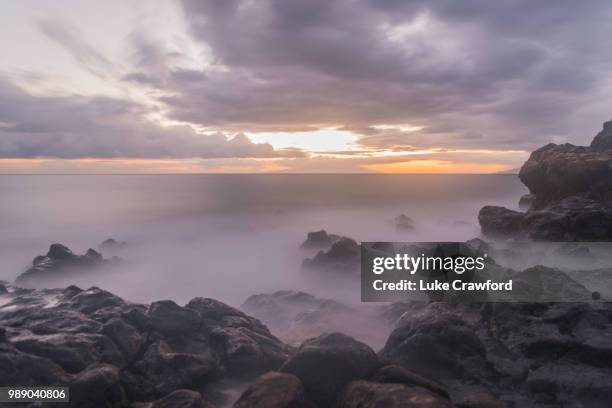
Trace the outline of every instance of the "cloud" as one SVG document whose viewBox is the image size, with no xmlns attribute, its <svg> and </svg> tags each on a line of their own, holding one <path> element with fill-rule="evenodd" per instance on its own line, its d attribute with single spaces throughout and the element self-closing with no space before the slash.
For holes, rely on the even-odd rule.
<svg viewBox="0 0 612 408">
<path fill-rule="evenodd" d="M 128 100 L 105 97 L 65 96 L 34 96 L 14 85 L 0 81 L 0 158 L 23 158 L 50 157 L 71 159 L 88 157 L 93 158 L 254 158 L 300 157 L 304 154 L 296 149 L 275 150 L 269 143 L 252 143 L 245 135 L 237 134 L 230 138 L 220 132 L 206 135 L 197 133 L 189 126 L 161 126 L 145 118 L 151 108 Z"/>
<path fill-rule="evenodd" d="M 609 23 L 612 9 L 606 1 L 596 1 L 586 4 L 565 0 L 554 4 L 519 0 L 504 2 L 472 1 L 322 0 L 316 1 L 278 0 L 249 1 L 245 0 L 211 1 L 184 0 L 182 4 L 193 36 L 210 49 L 216 65 L 207 71 L 205 80 L 190 84 L 169 83 L 172 96 L 164 98 L 173 118 L 203 125 L 255 130 L 273 127 L 293 127 L 308 124 L 318 126 L 367 126 L 379 123 L 406 123 L 433 128 L 446 127 L 446 133 L 423 130 L 423 142 L 435 146 L 459 146 L 481 134 L 480 146 L 503 148 L 515 147 L 534 148 L 556 137 L 584 143 L 607 116 L 610 95 L 601 95 L 596 89 L 609 85 L 612 62 L 607 40 L 612 34 Z M 378 144 L 390 138 L 385 134 Z"/>
</svg>

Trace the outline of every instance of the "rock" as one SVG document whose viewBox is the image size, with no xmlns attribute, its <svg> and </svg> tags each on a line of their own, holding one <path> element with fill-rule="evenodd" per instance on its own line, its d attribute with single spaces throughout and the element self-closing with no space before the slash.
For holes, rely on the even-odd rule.
<svg viewBox="0 0 612 408">
<path fill-rule="evenodd" d="M 332 234 L 328 234 L 324 229 L 319 231 L 309 232 L 307 235 L 307 239 L 301 244 L 300 248 L 309 249 L 327 249 L 335 242 L 342 238 L 338 235 Z"/>
<path fill-rule="evenodd" d="M 8 292 L 5 285 L 4 284 L 0 284 L 0 295 Z"/>
<path fill-rule="evenodd" d="M 343 238 L 333 244 L 327 252 L 321 251 L 312 259 L 305 259 L 302 264 L 303 268 L 310 269 L 315 269 L 335 273 L 356 272 L 360 265 L 360 245 L 353 240 L 348 238 Z"/>
<path fill-rule="evenodd" d="M 9 285 L 0 305 L 0 384 L 25 386 L 48 385 L 65 385 L 75 389 L 79 406 L 128 406 L 137 402 L 144 408 L 163 403 L 167 406 L 180 406 L 184 392 L 169 396 L 174 391 L 188 389 L 187 394 L 208 391 L 215 392 L 215 387 L 227 380 L 250 380 L 267 371 L 279 368 L 293 350 L 273 336 L 262 323 L 240 311 L 215 300 L 195 298 L 183 308 L 170 301 L 155 302 L 149 306 L 129 303 L 111 293 L 95 287 L 85 290 L 72 286 L 65 289 L 25 290 Z M 187 398 L 185 404 L 190 403 L 193 398 Z"/>
<path fill-rule="evenodd" d="M 410 231 L 415 229 L 416 224 L 414 220 L 404 214 L 400 214 L 399 216 L 395 217 L 394 222 L 398 230 L 405 230 Z"/>
<path fill-rule="evenodd" d="M 280 368 L 281 372 L 295 375 L 301 380 L 310 399 L 320 406 L 328 406 L 332 404 L 336 397 L 346 385 L 353 381 L 366 378 L 381 365 L 376 355 L 368 346 L 340 333 L 322 334 L 316 338 L 305 341 L 294 354 Z"/>
<path fill-rule="evenodd" d="M 448 399 L 449 397 L 448 391 L 440 384 L 410 371 L 400 366 L 394 365 L 388 365 L 378 369 L 372 376 L 370 380 L 381 383 L 391 383 L 402 384 L 410 386 L 415 386 L 424 388 L 440 396 Z"/>
<path fill-rule="evenodd" d="M 142 344 L 142 338 L 136 329 L 132 326 L 124 321 L 122 318 L 115 317 L 110 320 L 102 327 L 101 332 L 103 334 L 110 338 L 117 346 L 127 361 L 132 361 L 133 359 L 139 351 Z"/>
<path fill-rule="evenodd" d="M 607 150 L 612 150 L 612 121 L 608 121 L 603 124 L 603 129 L 595 137 L 590 145 L 591 149 L 599 152 L 603 152 Z"/>
<path fill-rule="evenodd" d="M 579 196 L 602 201 L 612 190 L 612 152 L 600 152 L 594 151 L 587 147 L 575 146 L 570 144 L 556 145 L 551 143 L 533 152 L 521 169 L 519 177 L 535 197 L 534 204 L 534 209 L 540 209 L 570 196 Z"/>
<path fill-rule="evenodd" d="M 472 380 L 481 378 L 490 374 L 486 360 L 486 353 L 484 345 L 475 333 L 473 327 L 457 314 L 448 312 L 432 313 L 436 306 L 432 303 L 431 309 L 425 309 L 428 313 L 423 312 L 415 316 L 405 315 L 398 327 L 392 332 L 383 348 L 379 353 L 382 359 L 401 366 L 422 376 L 439 380 L 460 379 Z"/>
<path fill-rule="evenodd" d="M 163 398 L 154 402 L 150 408 L 214 408 L 214 406 L 204 400 L 199 392 L 185 389 L 181 389 L 172 392 Z"/>
<path fill-rule="evenodd" d="M 258 320 L 240 311 L 213 299 L 194 298 L 185 306 L 199 312 L 203 319 L 204 328 L 210 335 L 209 342 L 224 362 L 226 369 L 234 376 L 238 378 L 248 378 L 257 376 L 267 371 L 278 369 L 287 358 L 292 349 L 271 334 L 267 327 Z"/>
<path fill-rule="evenodd" d="M 269 372 L 257 378 L 256 382 L 247 388 L 233 406 L 235 408 L 316 408 L 313 402 L 308 399 L 305 392 L 302 384 L 299 378 L 291 374 L 274 372 Z"/>
<path fill-rule="evenodd" d="M 485 206 L 479 211 L 478 218 L 483 233 L 488 236 L 502 238 L 514 237 L 522 233 L 522 222 L 524 218 L 524 214 L 519 212 L 507 209 L 503 207 L 495 206 Z"/>
<path fill-rule="evenodd" d="M 604 124 L 604 129 L 595 138 L 590 147 L 551 143 L 533 152 L 520 170 L 519 178 L 529 189 L 531 202 L 526 213 L 520 213 L 500 207 L 489 206 L 482 208 L 479 214 L 479 220 L 484 233 L 493 237 L 558 241 L 607 241 L 612 239 L 612 149 L 612 121 Z"/>
<path fill-rule="evenodd" d="M 335 406 L 338 408 L 445 408 L 453 408 L 453 404 L 447 399 L 424 388 L 402 384 L 386 383 L 378 383 L 363 381 L 357 381 L 350 384 L 342 394 Z"/>
<path fill-rule="evenodd" d="M 83 255 L 76 255 L 66 246 L 59 244 L 52 244 L 49 249 L 46 255 L 41 255 L 34 258 L 31 267 L 23 273 L 18 276 L 15 282 L 21 285 L 38 286 L 52 282 L 59 277 L 84 272 L 89 272 L 112 266 L 112 265 L 120 261 L 118 259 L 106 260 L 97 251 L 90 249 Z"/>
<path fill-rule="evenodd" d="M 518 204 L 520 209 L 523 210 L 530 210 L 533 205 L 535 200 L 535 196 L 532 194 L 526 194 L 522 196 L 521 197 Z"/>
<path fill-rule="evenodd" d="M 165 300 L 152 303 L 148 310 L 148 314 L 150 318 L 153 329 L 170 336 L 183 335 L 196 331 L 200 327 L 201 321 L 201 316 L 195 311 L 190 308 L 184 308 L 179 306 L 171 300 Z"/>
<path fill-rule="evenodd" d="M 526 213 L 515 212 L 502 207 L 486 206 L 481 209 L 478 217 L 483 233 L 491 237 L 510 238 L 527 238 L 535 240 L 552 241 L 606 241 L 612 239 L 612 206 L 608 206 L 596 201 L 579 197 L 568 197 L 555 204 L 542 210 L 532 210 Z"/>
<path fill-rule="evenodd" d="M 92 408 L 116 406 L 123 406 L 127 405 L 127 401 L 125 392 L 120 382 L 120 376 L 118 368 L 110 365 L 95 365 L 88 368 L 77 375 L 71 382 L 69 386 L 70 390 L 70 401 L 77 406 L 85 408 L 91 407 Z"/>
</svg>

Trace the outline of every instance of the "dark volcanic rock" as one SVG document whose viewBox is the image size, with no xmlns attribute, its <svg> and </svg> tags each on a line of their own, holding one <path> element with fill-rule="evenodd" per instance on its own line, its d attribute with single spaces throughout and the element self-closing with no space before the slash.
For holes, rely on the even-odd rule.
<svg viewBox="0 0 612 408">
<path fill-rule="evenodd" d="M 313 402 L 308 399 L 305 392 L 302 384 L 299 378 L 291 374 L 274 372 L 269 372 L 259 377 L 249 388 L 246 389 L 234 405 L 234 408 L 316 408 Z"/>
<path fill-rule="evenodd" d="M 481 209 L 478 217 L 483 233 L 491 237 L 510 238 L 525 238 L 548 241 L 604 241 L 612 239 L 612 206 L 596 201 L 580 197 L 568 197 L 555 204 L 543 209 L 529 211 L 525 213 L 510 210 L 503 207 L 486 206 Z"/>
<path fill-rule="evenodd" d="M 350 384 L 342 394 L 335 405 L 338 408 L 449 408 L 453 408 L 453 404 L 447 399 L 424 388 L 402 384 L 386 383 L 379 383 L 364 381 L 357 381 Z"/>
<path fill-rule="evenodd" d="M 25 386 L 46 385 L 61 385 L 71 387 L 71 400 L 83 407 L 126 406 L 138 401 L 143 407 L 160 406 L 206 406 L 191 398 L 182 399 L 181 394 L 168 395 L 181 389 L 193 396 L 229 377 L 251 379 L 262 373 L 279 367 L 285 361 L 292 349 L 278 340 L 257 320 L 223 303 L 210 299 L 195 298 L 184 308 L 170 301 L 155 302 L 151 306 L 132 304 L 99 288 L 84 290 L 72 286 L 62 290 L 28 290 L 12 287 L 4 294 L 0 308 L 0 384 Z"/>
<path fill-rule="evenodd" d="M 312 259 L 304 259 L 302 266 L 308 269 L 315 269 L 330 272 L 337 272 L 341 273 L 352 272 L 356 272 L 360 265 L 360 244 L 349 238 L 343 238 L 333 244 L 327 252 L 321 251 Z"/>
<path fill-rule="evenodd" d="M 426 377 L 444 380 L 453 379 L 466 379 L 471 380 L 489 375 L 486 359 L 485 347 L 472 328 L 460 315 L 455 313 L 442 312 L 433 315 L 429 314 L 416 317 L 408 316 L 401 322 L 399 327 L 391 333 L 384 348 L 380 352 L 381 358 L 406 368 Z"/>
<path fill-rule="evenodd" d="M 309 249 L 326 249 L 330 247 L 333 243 L 343 238 L 334 234 L 329 234 L 324 230 L 319 231 L 309 232 L 307 235 L 307 239 L 301 244 L 300 248 Z"/>
<path fill-rule="evenodd" d="M 344 387 L 352 381 L 366 378 L 381 365 L 375 353 L 368 346 L 340 333 L 323 334 L 316 338 L 305 341 L 299 348 L 295 354 L 289 358 L 281 368 L 281 372 L 293 374 L 301 380 L 309 397 L 320 406 L 329 406 Z"/>
<path fill-rule="evenodd" d="M 35 257 L 30 268 L 26 271 L 17 277 L 15 282 L 21 285 L 37 285 L 52 282 L 54 278 L 71 274 L 95 270 L 110 266 L 119 261 L 117 258 L 107 260 L 103 258 L 101 254 L 92 249 L 88 249 L 84 255 L 75 255 L 70 249 L 63 245 L 59 244 L 52 244 L 47 254 Z"/>
<path fill-rule="evenodd" d="M 612 122 L 607 122 L 589 147 L 566 144 L 559 145 L 551 143 L 533 152 L 521 168 L 519 175 L 522 182 L 529 188 L 532 203 L 525 214 L 498 207 L 485 206 L 478 216 L 483 231 L 486 235 L 508 238 L 527 238 L 539 240 L 589 241 L 604 241 L 612 239 L 612 148 Z"/>
</svg>

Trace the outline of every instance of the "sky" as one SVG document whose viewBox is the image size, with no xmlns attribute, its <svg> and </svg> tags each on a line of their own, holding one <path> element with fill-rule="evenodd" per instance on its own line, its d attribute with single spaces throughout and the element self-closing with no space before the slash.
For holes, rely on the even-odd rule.
<svg viewBox="0 0 612 408">
<path fill-rule="evenodd" d="M 332 173 L 376 172 L 391 173 L 494 173 L 520 167 L 531 151 L 549 142 L 587 144 L 612 114 L 612 4 L 606 0 L 577 1 L 477 0 L 196 0 L 172 1 L 138 0 L 72 1 L 20 0 L 0 3 L 0 173 L 257 173 L 261 172 Z"/>
</svg>

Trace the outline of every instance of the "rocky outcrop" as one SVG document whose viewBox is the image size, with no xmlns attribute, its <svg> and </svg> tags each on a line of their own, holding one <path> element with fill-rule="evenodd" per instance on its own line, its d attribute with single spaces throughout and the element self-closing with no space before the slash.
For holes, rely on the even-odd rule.
<svg viewBox="0 0 612 408">
<path fill-rule="evenodd" d="M 61 290 L 34 290 L 8 286 L 6 293 L 0 295 L 0 325 L 3 329 L 0 338 L 0 385 L 36 386 L 41 384 L 70 386 L 71 400 L 80 407 L 123 406 L 138 402 L 147 407 L 210 406 L 203 396 L 212 383 L 225 378 L 248 380 L 270 370 L 278 369 L 293 350 L 272 335 L 262 323 L 238 310 L 212 299 L 196 298 L 183 307 L 168 300 L 145 305 L 133 304 L 99 288 L 82 290 L 74 286 Z"/>
<path fill-rule="evenodd" d="M 349 238 L 342 238 L 332 244 L 331 248 L 327 251 L 319 251 L 315 257 L 310 259 L 304 259 L 302 266 L 307 269 L 335 273 L 354 273 L 358 271 L 360 264 L 360 244 Z"/>
<path fill-rule="evenodd" d="M 328 249 L 331 245 L 339 240 L 344 237 L 333 234 L 329 234 L 324 230 L 320 230 L 307 233 L 307 239 L 301 244 L 300 248 L 307 249 Z"/>
<path fill-rule="evenodd" d="M 590 147 L 551 143 L 533 152 L 521 168 L 519 175 L 522 182 L 529 188 L 531 194 L 529 207 L 526 213 L 517 212 L 500 207 L 485 206 L 479 213 L 479 219 L 483 232 L 488 236 L 507 238 L 528 238 L 538 240 L 603 241 L 612 239 L 612 121 L 604 124 L 604 128 L 595 138 Z"/>
<path fill-rule="evenodd" d="M 66 276 L 91 271 L 104 269 L 121 261 L 117 258 L 104 259 L 100 253 L 90 248 L 82 255 L 76 255 L 67 247 L 61 244 L 56 244 L 51 245 L 46 255 L 41 255 L 34 258 L 31 267 L 23 273 L 18 276 L 15 282 L 20 285 L 25 286 L 37 286 L 51 281 L 60 276 Z"/>
<path fill-rule="evenodd" d="M 496 206 L 485 206 L 480 211 L 478 217 L 483 233 L 494 238 L 524 238 L 547 241 L 604 241 L 612 239 L 612 207 L 595 200 L 572 196 L 543 209 L 530 211 L 523 213 Z"/>
</svg>

